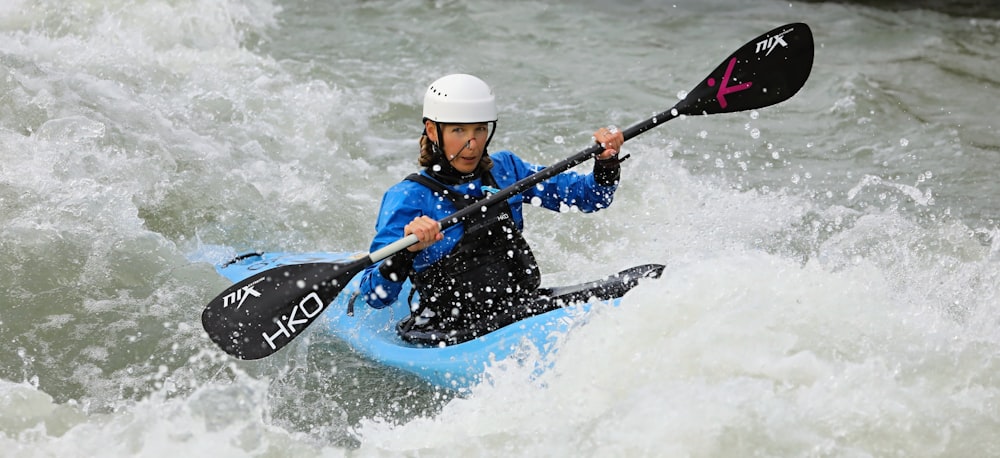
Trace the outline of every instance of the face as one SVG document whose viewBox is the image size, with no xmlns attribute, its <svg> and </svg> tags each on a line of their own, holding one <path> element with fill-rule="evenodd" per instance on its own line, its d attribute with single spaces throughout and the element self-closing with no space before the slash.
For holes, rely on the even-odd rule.
<svg viewBox="0 0 1000 458">
<path fill-rule="evenodd" d="M 456 170 L 464 174 L 473 172 L 477 167 L 484 152 L 486 142 L 489 136 L 489 123 L 457 124 L 442 124 L 443 143 L 437 140 L 437 129 L 433 121 L 427 121 L 425 126 L 430 139 L 442 146 L 447 159 Z"/>
</svg>

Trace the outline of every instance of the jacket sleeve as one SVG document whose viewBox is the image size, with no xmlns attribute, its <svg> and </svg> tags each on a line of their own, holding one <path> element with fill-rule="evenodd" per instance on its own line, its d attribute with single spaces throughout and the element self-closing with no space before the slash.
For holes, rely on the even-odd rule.
<svg viewBox="0 0 1000 458">
<path fill-rule="evenodd" d="M 557 211 L 561 211 L 574 207 L 585 213 L 594 212 L 607 207 L 612 203 L 614 194 L 618 186 L 617 181 L 608 186 L 602 186 L 596 181 L 593 173 L 583 174 L 570 170 L 559 174 L 523 192 L 526 199 L 526 203 Z M 509 165 L 518 180 L 545 168 L 524 161 L 512 153 L 504 152 L 502 160 L 509 161 Z"/>
<path fill-rule="evenodd" d="M 376 225 L 376 234 L 370 246 L 369 252 L 373 252 L 403 237 L 404 227 L 416 217 L 422 214 L 420 210 L 406 202 L 406 192 L 394 187 L 387 191 L 382 200 Z M 370 265 L 363 271 L 359 288 L 360 293 L 371 307 L 378 308 L 383 308 L 392 304 L 397 299 L 406 278 L 386 278 L 380 270 L 381 265 L 397 256 L 395 255 L 387 259 Z"/>
</svg>

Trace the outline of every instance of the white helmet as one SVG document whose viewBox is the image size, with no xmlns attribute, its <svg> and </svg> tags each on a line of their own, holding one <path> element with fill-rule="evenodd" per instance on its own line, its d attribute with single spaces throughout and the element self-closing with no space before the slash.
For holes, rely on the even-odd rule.
<svg viewBox="0 0 1000 458">
<path fill-rule="evenodd" d="M 482 80 L 474 76 L 466 74 L 452 74 L 440 78 L 431 84 L 425 94 L 423 109 L 423 117 L 439 123 L 468 123 L 491 122 L 497 121 L 497 112 L 494 95 L 490 87 Z"/>
</svg>

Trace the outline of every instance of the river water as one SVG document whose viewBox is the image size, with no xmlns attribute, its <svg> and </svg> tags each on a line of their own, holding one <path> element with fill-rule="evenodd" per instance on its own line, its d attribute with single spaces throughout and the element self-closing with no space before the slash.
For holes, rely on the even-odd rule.
<svg viewBox="0 0 1000 458">
<path fill-rule="evenodd" d="M 0 7 L 0 431 L 0 456 L 511 456 L 1000 456 L 1000 183 L 1000 130 L 998 126 L 1000 22 L 987 8 L 934 11 L 887 1 L 885 8 L 850 3 L 710 0 L 587 2 L 212 0 L 7 0 Z M 227 285 L 210 263 L 245 250 L 362 251 L 369 246 L 381 192 L 415 169 L 422 91 L 437 76 L 460 71 L 479 75 L 494 87 L 502 114 L 494 143 L 540 165 L 557 162 L 588 146 L 593 129 L 609 124 L 624 127 L 668 108 L 735 49 L 767 30 L 788 22 L 806 22 L 816 37 L 816 62 L 805 88 L 783 104 L 750 112 L 676 119 L 627 143 L 622 185 L 611 209 L 590 215 L 526 209 L 527 232 L 548 284 L 591 279 L 638 263 L 663 262 L 666 274 L 633 290 L 618 309 L 596 309 L 586 324 L 563 337 L 550 371 L 536 379 L 516 364 L 492 371 L 491 382 L 459 397 L 360 358 L 331 337 L 312 332 L 276 355 L 254 362 L 238 361 L 218 351 L 200 328 L 201 309 Z"/>
</svg>

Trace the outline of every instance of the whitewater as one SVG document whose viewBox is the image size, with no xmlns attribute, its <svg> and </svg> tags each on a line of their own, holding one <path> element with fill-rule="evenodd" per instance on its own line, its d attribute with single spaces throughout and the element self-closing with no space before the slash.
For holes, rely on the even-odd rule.
<svg viewBox="0 0 1000 458">
<path fill-rule="evenodd" d="M 1000 456 L 1000 208 L 998 115 L 1000 19 L 988 10 L 788 1 L 579 2 L 216 0 L 10 0 L 0 5 L 0 384 L 0 457 L 317 456 Z M 736 48 L 765 31 L 792 21 L 810 24 L 817 44 L 813 73 L 801 91 L 783 104 L 741 113 L 676 119 L 627 143 L 622 184 L 610 209 L 592 214 L 525 209 L 526 232 L 548 285 L 575 283 L 648 262 L 667 265 L 662 278 L 642 282 L 618 307 L 599 307 L 561 339 L 549 370 L 540 376 L 516 361 L 499 362 L 472 392 L 459 396 L 359 357 L 335 337 L 312 331 L 275 355 L 258 361 L 239 361 L 218 350 L 200 327 L 204 305 L 228 286 L 212 265 L 245 251 L 365 251 L 374 233 L 376 213 L 383 191 L 415 170 L 423 90 L 439 75 L 473 73 L 493 85 L 501 114 L 493 144 L 537 164 L 553 164 L 589 146 L 594 128 L 610 125 L 625 127 L 670 107 Z"/>
</svg>

